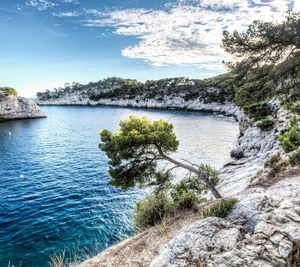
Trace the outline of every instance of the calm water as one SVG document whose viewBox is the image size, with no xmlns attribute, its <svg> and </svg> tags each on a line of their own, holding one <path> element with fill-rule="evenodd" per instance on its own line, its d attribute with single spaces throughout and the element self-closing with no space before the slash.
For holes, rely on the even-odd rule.
<svg viewBox="0 0 300 267">
<path fill-rule="evenodd" d="M 115 130 L 120 119 L 124 119 L 133 114 L 146 115 L 153 118 L 165 118 L 173 123 L 181 146 L 176 157 L 184 157 L 196 162 L 209 162 L 218 169 L 229 160 L 229 152 L 234 146 L 238 133 L 238 126 L 232 119 L 205 114 L 170 111 L 139 110 L 133 109 L 105 107 L 43 107 L 48 114 L 48 119 L 16 121 L 0 123 L 0 266 L 7 266 L 8 262 L 12 264 L 26 266 L 48 266 L 49 255 L 67 248 L 80 254 L 95 254 L 133 233 L 132 219 L 135 202 L 143 197 L 144 193 L 136 189 L 127 191 L 123 191 L 108 185 L 107 160 L 105 156 L 98 148 L 100 128 Z"/>
</svg>

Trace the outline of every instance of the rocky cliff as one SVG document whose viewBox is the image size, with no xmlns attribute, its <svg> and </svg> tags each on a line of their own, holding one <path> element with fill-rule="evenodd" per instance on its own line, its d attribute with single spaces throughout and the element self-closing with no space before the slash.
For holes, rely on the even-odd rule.
<svg viewBox="0 0 300 267">
<path fill-rule="evenodd" d="M 0 92 L 0 121 L 19 119 L 41 118 L 46 117 L 46 114 L 39 108 L 37 104 L 30 100 L 23 97 L 16 96 Z"/>
<path fill-rule="evenodd" d="M 241 133 L 237 147 L 241 157 L 225 165 L 220 171 L 220 182 L 218 188 L 224 197 L 236 197 L 239 201 L 234 210 L 225 219 L 213 217 L 201 220 L 201 214 L 192 215 L 184 215 L 181 219 L 176 218 L 176 222 L 164 223 L 112 247 L 95 257 L 82 263 L 79 267 L 120 266 L 182 267 L 191 266 L 262 266 L 300 266 L 300 175 L 300 167 L 288 168 L 282 175 L 268 176 L 266 183 L 259 183 L 260 178 L 270 171 L 268 162 L 278 156 L 284 159 L 288 156 L 281 148 L 278 138 L 281 132 L 285 131 L 289 126 L 290 113 L 280 108 L 276 114 L 276 122 L 273 129 L 269 131 L 263 131 L 258 128 L 241 112 L 239 118 Z"/>
<path fill-rule="evenodd" d="M 151 82 L 140 84 L 124 82 L 119 80 L 115 83 L 111 84 L 107 81 L 89 85 L 62 89 L 55 92 L 48 92 L 40 94 L 39 103 L 47 105 L 113 105 L 135 107 L 158 108 L 171 108 L 204 111 L 212 111 L 234 116 L 239 121 L 241 135 L 232 155 L 237 158 L 224 166 L 220 171 L 220 181 L 218 188 L 224 197 L 233 197 L 239 200 L 234 210 L 225 218 L 211 218 L 203 219 L 200 214 L 186 215 L 143 232 L 108 249 L 99 255 L 80 264 L 81 267 L 117 266 L 149 266 L 153 267 L 216 266 L 300 266 L 300 197 L 300 167 L 288 167 L 284 173 L 270 175 L 276 168 L 269 164 L 277 158 L 287 162 L 288 156 L 283 150 L 279 141 L 279 136 L 288 129 L 291 114 L 279 106 L 276 97 L 266 101 L 265 106 L 273 114 L 272 128 L 267 130 L 257 127 L 257 122 L 246 115 L 233 102 L 232 90 L 228 78 L 223 77 L 217 81 L 169 80 Z M 264 109 L 257 109 L 260 116 Z"/>
<path fill-rule="evenodd" d="M 76 84 L 72 85 L 68 85 L 64 88 L 56 89 L 37 94 L 38 100 L 38 104 L 43 105 L 110 105 L 126 107 L 161 108 L 216 112 L 237 117 L 240 109 L 232 102 L 233 95 L 230 76 L 224 75 L 210 79 L 201 80 L 182 78 L 165 79 L 141 83 L 135 80 L 115 78 L 109 78 L 98 82 L 85 85 Z"/>
</svg>

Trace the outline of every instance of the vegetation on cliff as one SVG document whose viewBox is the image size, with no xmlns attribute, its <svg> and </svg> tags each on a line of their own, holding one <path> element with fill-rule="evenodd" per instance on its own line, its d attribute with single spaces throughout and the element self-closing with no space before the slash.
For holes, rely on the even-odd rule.
<svg viewBox="0 0 300 267">
<path fill-rule="evenodd" d="M 256 21 L 251 24 L 246 32 L 224 32 L 223 45 L 224 49 L 235 57 L 236 61 L 227 63 L 231 70 L 235 78 L 234 82 L 235 102 L 244 109 L 249 116 L 256 120 L 260 120 L 268 116 L 274 114 L 268 103 L 275 96 L 288 106 L 297 111 L 299 106 L 293 104 L 300 99 L 300 79 L 299 75 L 300 67 L 300 43 L 299 39 L 300 29 L 300 15 L 289 11 L 285 20 L 279 23 L 271 22 Z"/>
<path fill-rule="evenodd" d="M 0 92 L 4 93 L 6 95 L 10 95 L 17 96 L 17 92 L 14 88 L 8 87 L 0 87 Z"/>
<path fill-rule="evenodd" d="M 282 148 L 285 153 L 279 153 L 268 160 L 265 164 L 265 169 L 260 178 L 262 184 L 268 184 L 272 180 L 280 179 L 280 176 L 284 177 L 283 172 L 287 172 L 300 162 L 300 132 L 299 128 L 300 100 L 300 41 L 299 37 L 300 31 L 300 17 L 299 13 L 288 12 L 285 19 L 281 22 L 271 22 L 255 21 L 251 24 L 246 32 L 224 32 L 223 45 L 224 49 L 234 56 L 235 62 L 231 62 L 227 63 L 231 71 L 235 78 L 234 83 L 234 101 L 252 120 L 256 122 L 255 125 L 264 131 L 269 131 L 273 130 L 275 126 L 281 125 L 282 126 L 276 127 L 279 132 L 278 139 Z M 278 118 L 280 112 L 278 112 L 282 107 L 295 114 L 291 119 L 289 125 L 282 125 L 285 118 Z"/>
<path fill-rule="evenodd" d="M 286 132 L 282 133 L 279 139 L 282 147 L 286 153 L 294 151 L 300 147 L 300 131 L 297 119 L 295 115 L 290 121 L 290 128 Z"/>
<path fill-rule="evenodd" d="M 102 99 L 112 99 L 116 100 L 123 99 L 133 99 L 139 97 L 139 99 L 155 99 L 158 101 L 163 101 L 165 97 L 181 97 L 185 100 L 199 99 L 206 103 L 215 102 L 223 103 L 228 101 L 232 101 L 233 97 L 232 87 L 233 77 L 229 74 L 225 74 L 213 78 L 201 80 L 197 79 L 179 78 L 172 78 L 157 80 L 150 80 L 143 83 L 136 80 L 128 79 L 123 79 L 114 77 L 83 85 L 74 82 L 72 85 L 66 84 L 64 88 L 56 88 L 52 91 L 48 90 L 44 92 L 38 92 L 37 96 L 40 101 L 54 100 L 78 94 L 80 99 L 85 99 L 88 101 L 98 101 Z"/>
</svg>

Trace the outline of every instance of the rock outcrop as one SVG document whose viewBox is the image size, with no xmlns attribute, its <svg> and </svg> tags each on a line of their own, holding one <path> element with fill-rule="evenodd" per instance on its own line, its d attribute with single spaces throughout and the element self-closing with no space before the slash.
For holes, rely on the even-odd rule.
<svg viewBox="0 0 300 267">
<path fill-rule="evenodd" d="M 41 110 L 36 103 L 30 100 L 23 97 L 16 96 L 7 94 L 0 92 L 0 121 L 5 121 L 10 120 L 21 119 L 42 118 L 46 117 L 46 113 Z"/>
<path fill-rule="evenodd" d="M 241 126 L 241 135 L 237 144 L 237 148 L 233 150 L 232 154 L 234 154 L 238 151 L 243 157 L 228 163 L 220 171 L 220 175 L 221 179 L 218 187 L 222 194 L 227 197 L 234 196 L 248 187 L 251 183 L 255 181 L 257 174 L 264 171 L 266 162 L 268 161 L 276 155 L 284 155 L 285 154 L 282 149 L 279 142 L 278 137 L 281 132 L 287 129 L 290 115 L 287 111 L 281 109 L 277 111 L 277 118 L 276 123 L 271 131 L 263 131 L 252 124 L 248 117 L 246 117 L 242 112 L 239 117 L 239 122 Z"/>
<path fill-rule="evenodd" d="M 279 182 L 266 190 L 262 188 L 253 188 L 245 190 L 238 195 L 239 202 L 234 210 L 226 219 L 214 218 L 210 218 L 194 223 L 183 228 L 176 235 L 165 247 L 153 261 L 150 266 L 155 267 L 170 266 L 174 267 L 197 266 L 265 266 L 300 266 L 300 177 Z"/>
</svg>

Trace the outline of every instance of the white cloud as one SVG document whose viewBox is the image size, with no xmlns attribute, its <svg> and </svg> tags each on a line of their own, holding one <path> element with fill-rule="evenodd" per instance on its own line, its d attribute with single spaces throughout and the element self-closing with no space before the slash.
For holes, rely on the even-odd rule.
<svg viewBox="0 0 300 267">
<path fill-rule="evenodd" d="M 63 3 L 78 3 L 78 0 L 62 0 Z"/>
<path fill-rule="evenodd" d="M 58 5 L 48 0 L 28 0 L 27 2 L 26 0 L 26 5 L 29 6 L 35 7 L 36 8 L 40 11 L 43 11 L 49 8 L 56 7 L 54 6 Z"/>
<path fill-rule="evenodd" d="M 57 7 L 55 6 L 60 6 L 60 4 L 77 4 L 78 2 L 78 0 L 61 0 L 57 1 L 49 0 L 27 0 L 26 3 L 27 6 L 35 7 L 36 8 L 40 11 L 44 11 L 50 8 Z"/>
<path fill-rule="evenodd" d="M 131 58 L 141 59 L 151 64 L 156 66 L 184 64 L 191 64 L 214 69 L 222 68 L 222 60 L 226 60 L 230 57 L 225 54 L 223 50 L 220 46 L 222 38 L 222 34 L 224 30 L 244 30 L 254 20 L 281 20 L 284 14 L 287 10 L 292 0 L 263 1 L 259 0 L 224 0 L 220 1 L 214 0 L 182 0 L 175 4 L 171 4 L 167 5 L 165 10 L 130 9 L 107 12 L 95 10 L 85 10 L 86 14 L 90 17 L 83 25 L 93 27 L 113 27 L 117 35 L 133 36 L 137 37 L 139 41 L 136 45 L 124 48 L 122 52 L 123 56 Z"/>
<path fill-rule="evenodd" d="M 67 11 L 69 12 L 64 12 L 52 13 L 52 15 L 60 18 L 69 17 L 76 17 L 80 16 L 80 13 L 76 11 Z"/>
</svg>

